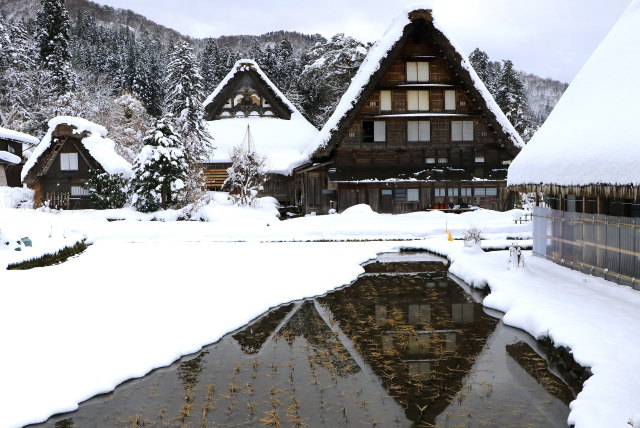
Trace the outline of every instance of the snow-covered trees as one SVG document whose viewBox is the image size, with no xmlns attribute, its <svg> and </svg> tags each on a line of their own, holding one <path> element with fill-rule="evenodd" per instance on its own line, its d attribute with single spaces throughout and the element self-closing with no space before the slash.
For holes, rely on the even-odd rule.
<svg viewBox="0 0 640 428">
<path fill-rule="evenodd" d="M 259 191 L 262 190 L 265 179 L 266 163 L 266 159 L 255 151 L 255 148 L 252 140 L 250 128 L 248 127 L 242 144 L 233 148 L 231 155 L 232 166 L 228 170 L 229 176 L 225 181 L 223 185 L 223 189 L 229 192 L 230 197 L 236 204 L 245 206 L 252 205 Z"/>
<path fill-rule="evenodd" d="M 41 0 L 42 9 L 38 13 L 36 22 L 38 27 L 37 38 L 40 63 L 44 69 L 49 70 L 52 74 L 52 81 L 58 93 L 61 94 L 73 89 L 75 85 L 75 74 L 71 65 L 71 57 L 69 49 L 69 31 L 70 27 L 68 14 L 64 6 L 64 0 Z"/>
<path fill-rule="evenodd" d="M 501 109 L 524 140 L 528 141 L 538 127 L 533 121 L 531 116 L 523 83 L 517 71 L 514 69 L 512 61 L 503 59 L 502 63 L 490 61 L 488 55 L 480 49 L 476 48 L 469 57 L 470 62 L 479 76 L 483 81 Z"/>
<path fill-rule="evenodd" d="M 182 138 L 189 161 L 194 162 L 205 160 L 211 148 L 210 143 L 210 137 L 203 117 L 204 109 L 202 105 L 203 93 L 203 85 L 193 50 L 187 42 L 179 42 L 171 54 L 171 59 L 168 65 L 165 85 L 167 90 L 165 101 L 166 112 L 173 115 L 176 131 Z"/>
<path fill-rule="evenodd" d="M 515 128 L 525 141 L 529 140 L 535 131 L 528 110 L 526 95 L 524 91 L 524 86 L 513 67 L 513 63 L 509 60 L 503 60 L 502 71 L 497 83 L 495 98 L 497 103 Z"/>
<path fill-rule="evenodd" d="M 304 97 L 303 107 L 316 127 L 323 124 L 333 111 L 340 98 L 350 83 L 367 53 L 365 46 L 357 40 L 343 34 L 336 34 L 328 42 L 319 42 L 309 51 L 309 59 L 300 77 L 299 86 Z"/>
<path fill-rule="evenodd" d="M 140 211 L 145 212 L 156 211 L 161 207 L 166 209 L 178 200 L 178 193 L 184 188 L 188 175 L 188 168 L 183 145 L 180 139 L 174 132 L 167 116 L 157 120 L 154 128 L 148 131 L 143 141 L 145 145 L 140 152 L 134 164 L 132 181 L 131 186 L 133 206 Z"/>
<path fill-rule="evenodd" d="M 128 195 L 127 193 L 129 181 L 121 174 L 110 174 L 100 169 L 90 169 L 88 179 L 84 186 L 89 191 L 91 208 L 98 209 L 112 209 L 124 207 L 128 200 Z"/>
</svg>

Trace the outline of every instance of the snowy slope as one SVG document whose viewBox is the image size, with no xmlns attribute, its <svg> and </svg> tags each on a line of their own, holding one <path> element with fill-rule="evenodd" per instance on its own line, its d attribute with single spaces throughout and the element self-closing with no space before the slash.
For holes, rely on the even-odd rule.
<svg viewBox="0 0 640 428">
<path fill-rule="evenodd" d="M 582 68 L 558 103 L 548 119 L 514 160 L 508 171 L 508 185 L 551 183 L 564 186 L 598 184 L 640 185 L 640 128 L 638 124 L 640 87 L 634 80 L 640 73 L 640 50 L 636 48 L 640 43 L 640 0 L 633 0 L 623 15 Z"/>
</svg>

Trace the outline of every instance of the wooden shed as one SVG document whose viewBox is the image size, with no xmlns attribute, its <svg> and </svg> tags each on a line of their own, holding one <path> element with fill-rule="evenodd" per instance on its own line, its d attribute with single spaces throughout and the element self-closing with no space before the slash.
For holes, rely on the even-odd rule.
<svg viewBox="0 0 640 428">
<path fill-rule="evenodd" d="M 114 142 L 106 138 L 107 132 L 104 127 L 77 117 L 62 116 L 49 120 L 49 130 L 25 165 L 22 172 L 22 181 L 35 192 L 34 199 L 37 207 L 48 201 L 51 207 L 63 209 L 89 209 L 89 193 L 84 187 L 91 169 L 97 169 L 113 174 L 123 174 L 126 178 L 131 176 L 131 165 L 114 151 Z"/>
<path fill-rule="evenodd" d="M 430 9 L 406 10 L 370 50 L 354 79 L 316 141 L 311 162 L 296 169 L 299 200 L 307 212 L 325 213 L 332 208 L 340 211 L 359 203 L 369 204 L 377 212 L 400 213 L 420 210 L 475 206 L 502 210 L 507 201 L 506 176 L 507 167 L 524 143 L 497 105 L 469 63 L 434 19 Z"/>
</svg>

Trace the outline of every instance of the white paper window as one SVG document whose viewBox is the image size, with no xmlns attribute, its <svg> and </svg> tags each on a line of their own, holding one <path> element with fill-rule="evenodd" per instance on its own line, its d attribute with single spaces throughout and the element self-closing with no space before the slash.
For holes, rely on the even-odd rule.
<svg viewBox="0 0 640 428">
<path fill-rule="evenodd" d="M 61 166 L 61 170 L 65 171 L 78 170 L 78 153 L 61 153 L 60 156 Z"/>
<path fill-rule="evenodd" d="M 436 158 L 434 157 L 429 157 L 425 158 L 425 163 L 428 164 L 435 164 L 436 162 Z"/>
<path fill-rule="evenodd" d="M 16 153 L 16 149 L 10 144 L 8 146 L 8 152 L 14 154 Z"/>
<path fill-rule="evenodd" d="M 456 91 L 454 90 L 445 90 L 445 110 L 447 110 L 451 111 L 456 110 Z"/>
<path fill-rule="evenodd" d="M 472 196 L 472 189 L 470 188 L 463 188 L 465 187 L 461 188 L 461 196 Z"/>
<path fill-rule="evenodd" d="M 374 142 L 382 142 L 386 141 L 386 122 L 382 121 L 374 121 Z"/>
<path fill-rule="evenodd" d="M 383 189 L 382 188 L 381 193 L 384 196 L 388 196 L 393 194 L 392 190 L 390 189 Z"/>
<path fill-rule="evenodd" d="M 429 111 L 429 90 L 407 90 L 407 109 L 410 111 Z"/>
<path fill-rule="evenodd" d="M 448 157 L 438 157 L 437 159 L 437 163 L 441 164 L 445 164 L 449 162 Z"/>
<path fill-rule="evenodd" d="M 407 82 L 429 82 L 429 62 L 407 62 L 406 65 Z"/>
<path fill-rule="evenodd" d="M 474 191 L 475 196 L 486 196 L 486 189 L 484 188 L 475 188 Z"/>
<path fill-rule="evenodd" d="M 442 197 L 446 196 L 446 189 L 444 188 L 435 188 L 435 196 L 438 197 Z"/>
<path fill-rule="evenodd" d="M 430 141 L 430 121 L 407 121 L 407 141 L 413 142 L 424 141 Z"/>
<path fill-rule="evenodd" d="M 459 189 L 457 188 L 448 188 L 447 191 L 447 195 L 450 196 L 459 196 Z"/>
<path fill-rule="evenodd" d="M 484 155 L 476 155 L 475 158 L 475 162 L 478 163 L 484 163 L 485 161 Z"/>
<path fill-rule="evenodd" d="M 473 136 L 473 121 L 451 121 L 451 141 L 473 141 L 474 137 Z"/>
<path fill-rule="evenodd" d="M 87 196 L 89 195 L 89 191 L 83 187 L 81 186 L 71 186 L 71 196 Z"/>
<path fill-rule="evenodd" d="M 407 201 L 412 202 L 419 202 L 420 198 L 419 191 L 419 189 L 407 189 Z"/>
<path fill-rule="evenodd" d="M 497 196 L 497 188 L 486 188 L 486 195 L 489 196 Z"/>
<path fill-rule="evenodd" d="M 380 95 L 381 111 L 391 111 L 392 109 L 392 102 L 391 91 L 389 90 L 381 90 Z"/>
<path fill-rule="evenodd" d="M 232 98 L 228 99 L 226 103 L 225 103 L 223 107 L 227 108 L 231 108 L 232 106 L 232 99 L 230 99 Z"/>
</svg>

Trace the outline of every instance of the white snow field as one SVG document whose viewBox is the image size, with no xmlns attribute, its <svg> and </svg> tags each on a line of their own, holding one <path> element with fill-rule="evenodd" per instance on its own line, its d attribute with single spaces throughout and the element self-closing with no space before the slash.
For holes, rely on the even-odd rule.
<svg viewBox="0 0 640 428">
<path fill-rule="evenodd" d="M 526 238 L 522 243 L 530 246 L 531 224 L 514 224 L 523 211 L 497 212 L 482 210 L 459 215 L 436 212 L 391 215 L 375 214 L 366 206 L 356 206 L 340 214 L 278 221 L 271 200 L 263 199 L 260 209 L 238 208 L 214 202 L 199 210 L 197 217 L 207 221 L 172 221 L 180 215 L 175 210 L 146 215 L 127 210 L 46 213 L 21 209 L 0 209 L 0 234 L 32 238 L 34 247 L 0 251 L 0 270 L 10 262 L 45 253 L 85 238 L 91 245 L 83 254 L 60 265 L 23 271 L 0 271 L 0 344 L 0 402 L 3 408 L 0 427 L 7 428 L 44 420 L 53 413 L 76 409 L 78 403 L 98 393 L 112 390 L 118 383 L 174 361 L 179 356 L 193 352 L 241 326 L 273 306 L 300 298 L 321 294 L 354 280 L 363 270 L 360 264 L 381 252 L 396 251 L 401 247 L 427 249 L 452 259 L 451 272 L 475 286 L 489 285 L 492 291 L 483 304 L 505 312 L 504 321 L 537 337 L 549 335 L 556 344 L 570 347 L 578 363 L 591 367 L 594 374 L 571 406 L 569 421 L 579 428 L 628 427 L 627 421 L 640 411 L 640 337 L 640 292 L 564 268 L 526 253 L 525 267 L 509 271 L 507 251 L 486 252 L 463 247 L 462 241 L 446 241 L 445 228 L 458 238 L 473 224 L 484 230 L 483 248 L 506 247 L 506 237 Z M 110 222 L 106 218 L 125 219 Z"/>
</svg>

